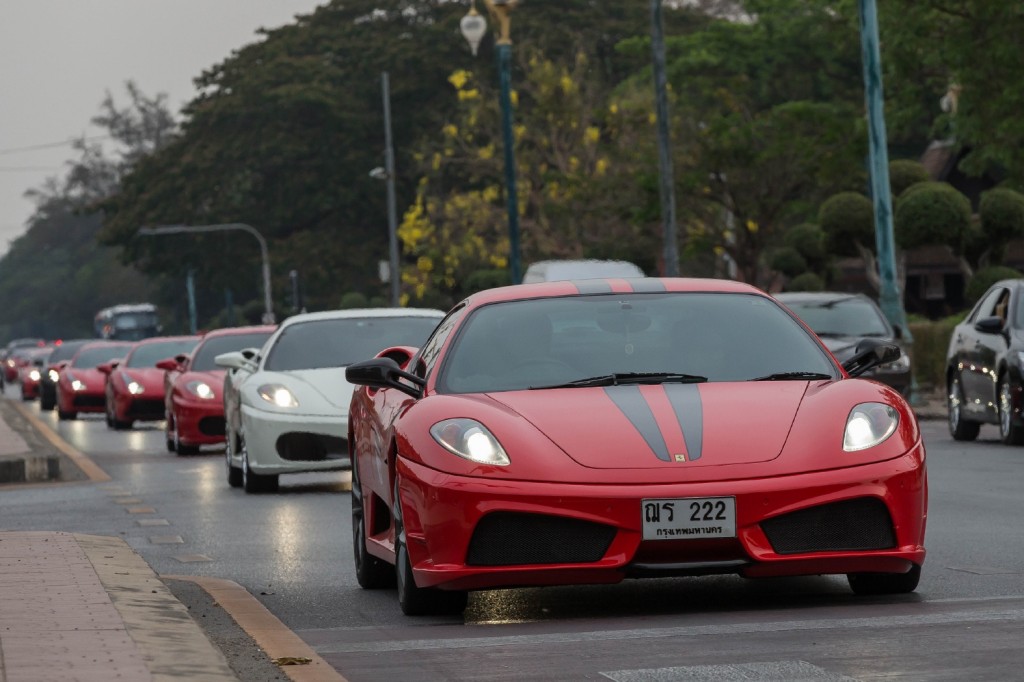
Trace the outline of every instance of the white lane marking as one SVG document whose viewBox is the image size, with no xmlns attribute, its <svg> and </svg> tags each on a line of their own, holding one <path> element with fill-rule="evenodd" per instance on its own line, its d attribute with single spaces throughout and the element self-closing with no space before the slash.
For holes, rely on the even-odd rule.
<svg viewBox="0 0 1024 682">
<path fill-rule="evenodd" d="M 805 661 L 772 661 L 761 662 L 629 670 L 602 672 L 601 675 L 616 682 L 680 682 L 713 680 L 717 682 L 836 682 L 855 682 L 855 678 L 835 674 Z"/>
</svg>

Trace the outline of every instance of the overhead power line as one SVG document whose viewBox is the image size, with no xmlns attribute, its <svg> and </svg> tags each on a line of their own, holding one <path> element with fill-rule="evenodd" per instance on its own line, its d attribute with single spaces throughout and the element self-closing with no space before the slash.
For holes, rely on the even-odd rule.
<svg viewBox="0 0 1024 682">
<path fill-rule="evenodd" d="M 81 140 L 89 141 L 98 140 L 111 139 L 112 135 L 100 135 L 88 136 L 80 138 L 72 138 L 62 141 L 35 145 L 17 148 L 0 149 L 0 155 L 6 155 L 61 147 L 71 145 Z"/>
</svg>

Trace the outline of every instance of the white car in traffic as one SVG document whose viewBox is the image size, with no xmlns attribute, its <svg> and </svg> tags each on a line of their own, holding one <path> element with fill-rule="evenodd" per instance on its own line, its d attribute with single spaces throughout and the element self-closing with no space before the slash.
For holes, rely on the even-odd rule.
<svg viewBox="0 0 1024 682">
<path fill-rule="evenodd" d="M 444 315 L 440 310 L 396 308 L 342 310 L 301 314 L 285 319 L 259 352 L 229 352 L 215 357 L 215 363 L 228 369 L 224 397 L 226 411 L 236 409 L 237 415 L 226 414 L 226 457 L 228 481 L 232 487 L 243 487 L 246 492 L 267 492 L 277 490 L 280 474 L 350 469 L 348 442 L 348 413 L 353 387 L 345 380 L 345 366 L 374 357 L 378 352 L 392 346 L 420 346 Z"/>
</svg>

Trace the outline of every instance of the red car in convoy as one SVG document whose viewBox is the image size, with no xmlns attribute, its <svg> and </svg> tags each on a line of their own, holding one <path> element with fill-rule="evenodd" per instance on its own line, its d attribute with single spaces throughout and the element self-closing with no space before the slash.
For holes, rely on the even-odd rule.
<svg viewBox="0 0 1024 682">
<path fill-rule="evenodd" d="M 225 436 L 225 415 L 222 391 L 226 370 L 214 364 L 214 358 L 220 354 L 252 348 L 260 349 L 276 328 L 272 325 L 217 329 L 205 334 L 191 353 L 160 361 L 157 366 L 166 370 L 164 381 L 167 450 L 180 454 L 195 454 L 201 445 L 223 445 Z"/>
<path fill-rule="evenodd" d="M 33 349 L 26 353 L 26 363 L 20 367 L 19 374 L 20 393 L 23 400 L 28 401 L 38 398 L 42 375 L 46 368 L 47 359 L 55 349 L 52 345 L 42 348 Z"/>
<path fill-rule="evenodd" d="M 134 344 L 126 342 L 94 341 L 81 346 L 69 362 L 64 363 L 59 370 L 56 385 L 56 406 L 60 420 L 75 419 L 79 412 L 103 412 L 105 405 L 105 391 L 106 375 L 97 368 L 101 365 L 108 365 L 112 361 L 124 356 Z"/>
<path fill-rule="evenodd" d="M 566 584 L 615 583 L 629 577 L 737 574 L 750 578 L 844 573 L 856 594 L 906 593 L 916 589 L 925 557 L 927 486 L 924 445 L 915 414 L 897 390 L 857 376 L 899 357 L 899 346 L 868 339 L 842 365 L 797 317 L 765 293 L 744 284 L 723 280 L 645 278 L 566 281 L 504 287 L 474 294 L 454 308 L 420 349 L 391 348 L 346 369 L 346 379 L 355 385 L 349 416 L 354 554 L 358 582 L 366 589 L 397 583 L 399 603 L 406 614 L 462 610 L 469 590 Z"/>
<path fill-rule="evenodd" d="M 198 342 L 200 336 L 178 336 L 154 337 L 135 342 L 123 359 L 100 369 L 107 372 L 104 404 L 108 426 L 118 430 L 131 428 L 135 421 L 157 421 L 165 418 L 164 399 L 164 370 L 156 365 L 159 361 L 190 353 Z"/>
</svg>

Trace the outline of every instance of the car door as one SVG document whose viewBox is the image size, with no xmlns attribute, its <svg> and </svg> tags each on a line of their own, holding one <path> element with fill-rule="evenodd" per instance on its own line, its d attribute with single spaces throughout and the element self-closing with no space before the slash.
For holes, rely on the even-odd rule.
<svg viewBox="0 0 1024 682">
<path fill-rule="evenodd" d="M 1005 353 L 1006 341 L 1002 331 L 984 330 L 978 327 L 982 321 L 999 316 L 1005 323 L 1010 293 L 1006 287 L 997 285 L 990 289 L 974 312 L 967 325 L 963 325 L 961 346 L 963 361 L 963 369 L 961 373 L 961 383 L 964 394 L 964 411 L 988 422 L 996 417 L 995 399 L 996 391 L 996 357 Z"/>
</svg>

